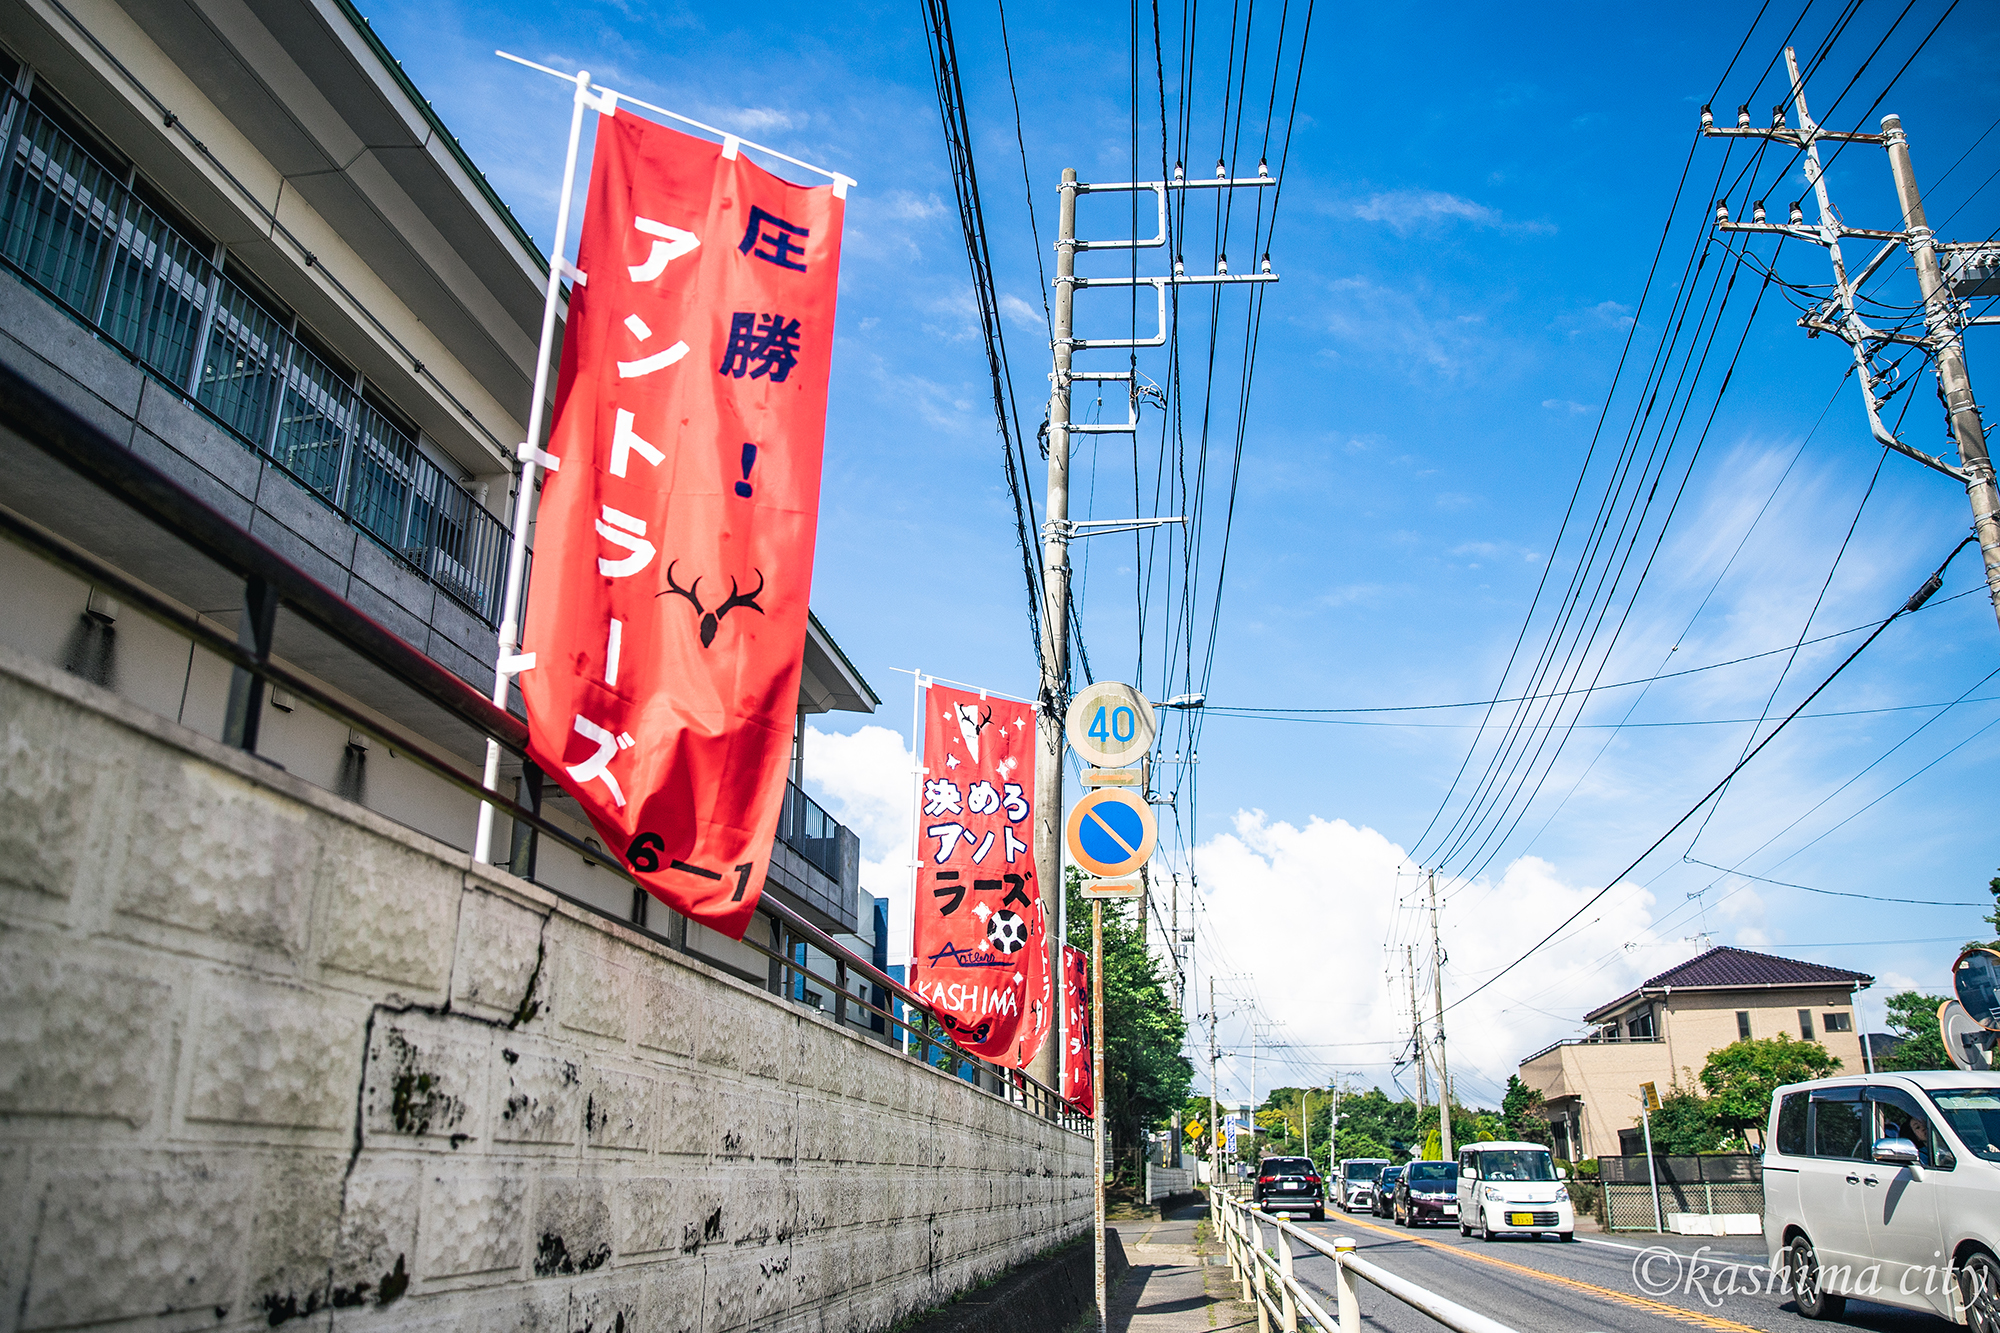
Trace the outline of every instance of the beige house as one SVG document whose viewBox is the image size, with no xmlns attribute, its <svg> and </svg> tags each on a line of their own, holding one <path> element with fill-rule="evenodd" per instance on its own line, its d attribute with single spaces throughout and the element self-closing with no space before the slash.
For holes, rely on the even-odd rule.
<svg viewBox="0 0 2000 1333">
<path fill-rule="evenodd" d="M 1644 982 L 1641 986 L 1586 1014 L 1590 1036 L 1561 1041 L 1525 1059 L 1520 1066 L 1521 1081 L 1542 1094 L 1558 1154 L 1571 1160 L 1639 1151 L 1640 1085 L 1653 1082 L 1663 1095 L 1674 1082 L 1693 1083 L 1711 1052 L 1741 1039 L 1783 1036 L 1820 1042 L 1849 1071 L 1866 1071 L 1867 1063 L 1856 1027 L 1854 995 L 1875 980 L 1866 974 L 1730 947 L 1717 947 Z"/>
</svg>

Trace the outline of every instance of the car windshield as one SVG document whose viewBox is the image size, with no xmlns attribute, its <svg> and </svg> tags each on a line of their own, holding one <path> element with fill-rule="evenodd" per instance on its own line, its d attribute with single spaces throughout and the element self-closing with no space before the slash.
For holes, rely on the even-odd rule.
<svg viewBox="0 0 2000 1333">
<path fill-rule="evenodd" d="M 1311 1164 L 1306 1158 L 1271 1158 L 1263 1161 L 1261 1175 L 1310 1175 L 1314 1173 Z"/>
<path fill-rule="evenodd" d="M 1345 1164 L 1345 1178 L 1351 1181 L 1377 1181 L 1386 1163 L 1358 1161 Z"/>
<path fill-rule="evenodd" d="M 2000 1161 L 2000 1091 L 1989 1089 L 1939 1089 L 1928 1093 L 1953 1131 L 1970 1151 L 1989 1161 Z"/>
<path fill-rule="evenodd" d="M 1520 1150 L 1498 1150 L 1479 1153 L 1477 1158 L 1481 1175 L 1485 1179 L 1498 1182 L 1535 1182 L 1555 1180 L 1551 1154 L 1546 1151 Z"/>
<path fill-rule="evenodd" d="M 1455 1186 L 1457 1178 L 1457 1168 L 1454 1162 L 1418 1162 L 1410 1165 L 1405 1172 L 1405 1177 L 1414 1187 L 1420 1184 L 1434 1184 L 1449 1188 Z"/>
</svg>

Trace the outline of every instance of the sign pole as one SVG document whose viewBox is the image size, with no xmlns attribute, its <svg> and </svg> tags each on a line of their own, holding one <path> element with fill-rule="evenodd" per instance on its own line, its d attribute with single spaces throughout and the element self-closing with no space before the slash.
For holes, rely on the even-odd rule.
<svg viewBox="0 0 2000 1333">
<path fill-rule="evenodd" d="M 580 70 L 574 77 L 575 89 L 555 234 L 551 252 L 526 439 L 518 448 L 519 474 L 503 596 L 492 702 L 506 711 L 512 675 L 531 663 L 517 660 L 527 545 L 536 491 L 538 465 L 547 457 L 540 446 L 550 361 L 563 276 L 566 271 L 565 253 L 582 124 L 586 108 L 597 104 L 590 94 L 590 74 Z M 482 802 L 478 813 L 473 860 L 490 864 L 495 808 Z M 501 751 L 497 741 L 487 739 L 482 786 L 489 791 L 497 788 Z"/>
<path fill-rule="evenodd" d="M 1106 1257 L 1106 1206 L 1105 1177 L 1106 1161 L 1104 1063 L 1103 966 L 1103 901 L 1092 899 L 1092 1064 L 1095 1183 L 1094 1286 L 1100 1333 L 1108 1331 L 1108 1303 Z"/>
<path fill-rule="evenodd" d="M 1658 1176 L 1658 1163 L 1654 1155 L 1650 1129 L 1650 1110 L 1659 1106 L 1655 1083 L 1642 1084 L 1642 1124 L 1657 1234 L 1664 1232 Z"/>
</svg>

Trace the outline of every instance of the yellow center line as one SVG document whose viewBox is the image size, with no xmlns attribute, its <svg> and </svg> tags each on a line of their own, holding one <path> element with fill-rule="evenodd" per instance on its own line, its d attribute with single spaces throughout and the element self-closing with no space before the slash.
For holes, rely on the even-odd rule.
<svg viewBox="0 0 2000 1333">
<path fill-rule="evenodd" d="M 1761 1333 L 1750 1325 L 1562 1276 L 1529 1266 L 1511 1262 L 1462 1246 L 1430 1239 L 1372 1223 L 1349 1218 L 1349 1222 L 1393 1237 L 1508 1270 L 1674 1320 L 1721 1333 Z"/>
</svg>

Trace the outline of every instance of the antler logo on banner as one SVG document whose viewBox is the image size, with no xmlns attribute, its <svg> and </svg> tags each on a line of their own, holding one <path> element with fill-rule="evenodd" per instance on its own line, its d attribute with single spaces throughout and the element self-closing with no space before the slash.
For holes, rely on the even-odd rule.
<svg viewBox="0 0 2000 1333">
<path fill-rule="evenodd" d="M 807 624 L 843 206 L 833 187 L 805 188 L 779 179 L 734 152 L 620 111 L 600 121 L 558 382 L 549 475 L 536 521 L 535 579 L 522 642 L 540 664 L 520 676 L 534 760 L 570 793 L 656 897 L 708 926 L 740 939 L 759 900 L 784 795 Z"/>
<path fill-rule="evenodd" d="M 1034 871 L 1032 798 L 1037 740 L 1034 707 L 934 685 L 925 687 L 924 776 L 917 829 L 919 853 L 911 972 L 913 989 L 928 1003 L 962 1049 L 1010 1066 L 1026 1067 L 1050 1026 L 1051 988 L 1042 893 Z"/>
<path fill-rule="evenodd" d="M 1092 1008 L 1088 951 L 1066 944 L 1062 949 L 1063 990 L 1065 1010 L 1064 1045 L 1061 1073 L 1063 1099 L 1085 1115 L 1094 1115 Z"/>
</svg>

